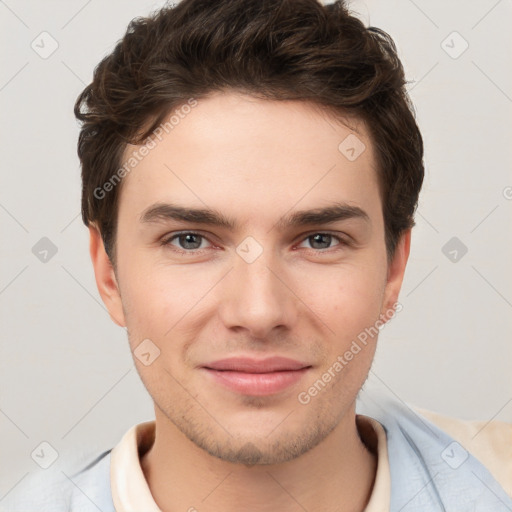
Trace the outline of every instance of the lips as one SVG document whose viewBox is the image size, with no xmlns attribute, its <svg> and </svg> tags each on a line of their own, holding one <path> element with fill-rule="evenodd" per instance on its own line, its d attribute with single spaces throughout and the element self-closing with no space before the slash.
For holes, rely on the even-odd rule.
<svg viewBox="0 0 512 512">
<path fill-rule="evenodd" d="M 239 358 L 228 358 L 216 361 L 205 365 L 206 368 L 221 371 L 233 371 L 251 373 L 267 373 L 281 371 L 295 371 L 310 366 L 299 361 L 283 357 L 273 357 L 260 360 L 249 358 L 237 357 Z"/>
<path fill-rule="evenodd" d="M 258 359 L 243 357 L 237 357 L 218 360 L 207 364 L 201 367 L 213 382 L 239 394 L 257 396 L 272 395 L 285 390 L 298 382 L 311 367 L 311 365 L 285 357 L 272 357 L 264 359 Z"/>
</svg>

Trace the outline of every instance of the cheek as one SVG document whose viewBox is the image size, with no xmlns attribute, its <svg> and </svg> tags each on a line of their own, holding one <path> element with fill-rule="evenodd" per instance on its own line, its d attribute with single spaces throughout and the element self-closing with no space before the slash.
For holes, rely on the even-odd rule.
<svg viewBox="0 0 512 512">
<path fill-rule="evenodd" d="M 150 338 L 161 342 L 173 338 L 173 331 L 177 331 L 193 319 L 192 311 L 197 312 L 201 310 L 201 298 L 205 296 L 217 278 L 210 273 L 200 272 L 196 269 L 156 263 L 140 255 L 131 254 L 120 266 L 120 277 L 122 298 L 125 311 L 127 326 L 134 344 L 137 339 Z"/>
<path fill-rule="evenodd" d="M 329 329 L 324 330 L 324 345 L 327 350 L 326 356 L 314 380 L 319 378 L 324 382 L 328 382 L 330 391 L 339 398 L 344 397 L 348 400 L 361 388 L 368 374 L 375 352 L 379 331 L 375 325 L 380 315 L 383 296 L 382 275 L 375 266 L 366 268 L 354 266 L 332 275 L 329 287 L 322 293 L 318 293 L 311 300 L 316 301 L 319 314 Z"/>
<path fill-rule="evenodd" d="M 312 308 L 336 334 L 338 338 L 345 339 L 349 336 L 357 335 L 360 330 L 375 322 L 379 318 L 384 291 L 382 271 L 374 265 L 347 265 L 326 270 L 319 269 L 315 272 L 308 272 L 307 281 L 303 283 L 302 289 Z"/>
<path fill-rule="evenodd" d="M 141 255 L 118 251 L 124 256 L 118 260 L 118 270 L 122 300 L 131 343 L 136 343 L 138 338 L 148 338 L 152 339 L 160 337 L 164 328 L 165 318 L 163 314 L 166 307 L 166 302 L 172 294 L 164 280 L 160 279 L 157 273 Z"/>
</svg>

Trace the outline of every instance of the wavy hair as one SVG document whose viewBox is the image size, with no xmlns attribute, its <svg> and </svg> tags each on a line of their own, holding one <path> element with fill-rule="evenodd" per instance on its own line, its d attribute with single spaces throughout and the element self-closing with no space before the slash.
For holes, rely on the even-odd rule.
<svg viewBox="0 0 512 512">
<path fill-rule="evenodd" d="M 115 264 L 115 237 L 118 205 L 122 182 L 101 199 L 94 192 L 119 170 L 126 144 L 142 144 L 173 110 L 187 103 L 191 97 L 199 99 L 217 91 L 238 91 L 268 100 L 303 100 L 314 104 L 339 117 L 350 115 L 363 120 L 369 131 L 376 155 L 379 189 L 382 202 L 387 256 L 392 257 L 401 234 L 414 225 L 414 215 L 424 175 L 422 139 L 407 92 L 403 68 L 391 37 L 380 28 L 368 27 L 351 14 L 342 0 L 324 6 L 318 0 L 183 0 L 176 5 L 167 4 L 147 17 L 139 17 L 131 21 L 124 36 L 110 53 L 95 67 L 93 81 L 80 93 L 73 112 L 81 124 L 77 149 L 82 171 L 82 217 L 86 226 L 93 222 L 98 226 L 109 258 Z"/>
</svg>

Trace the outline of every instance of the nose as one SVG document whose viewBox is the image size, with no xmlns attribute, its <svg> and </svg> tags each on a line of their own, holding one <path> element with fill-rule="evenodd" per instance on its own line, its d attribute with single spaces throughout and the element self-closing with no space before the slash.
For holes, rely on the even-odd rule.
<svg viewBox="0 0 512 512">
<path fill-rule="evenodd" d="M 247 260 L 237 254 L 234 255 L 233 268 L 223 281 L 219 299 L 219 307 L 218 312 L 225 327 L 234 330 L 246 330 L 248 335 L 257 339 L 264 339 L 270 336 L 271 332 L 278 329 L 291 328 L 297 319 L 297 302 L 282 265 L 272 255 L 270 250 L 265 250 L 253 261 Z"/>
</svg>

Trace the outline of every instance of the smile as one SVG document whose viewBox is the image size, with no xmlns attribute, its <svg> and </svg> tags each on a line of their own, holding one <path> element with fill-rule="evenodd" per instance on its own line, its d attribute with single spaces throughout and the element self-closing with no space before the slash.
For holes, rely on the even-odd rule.
<svg viewBox="0 0 512 512">
<path fill-rule="evenodd" d="M 299 381 L 312 366 L 291 359 L 280 357 L 273 357 L 261 360 L 249 358 L 232 358 L 216 361 L 203 366 L 202 369 L 217 383 L 235 392 L 246 395 L 259 396 L 270 395 L 283 391 Z"/>
</svg>

